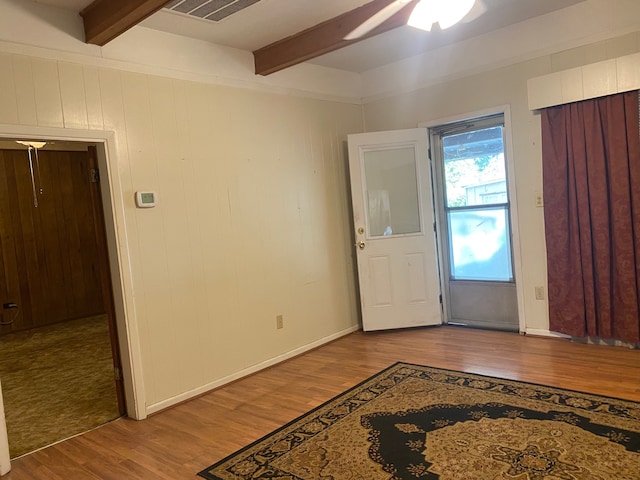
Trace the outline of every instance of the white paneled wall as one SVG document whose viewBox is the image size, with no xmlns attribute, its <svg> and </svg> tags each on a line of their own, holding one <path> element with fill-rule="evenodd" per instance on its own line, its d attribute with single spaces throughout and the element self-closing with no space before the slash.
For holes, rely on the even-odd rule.
<svg viewBox="0 0 640 480">
<path fill-rule="evenodd" d="M 357 328 L 356 302 L 350 241 L 349 205 L 344 142 L 348 133 L 362 132 L 362 110 L 358 105 L 244 90 L 0 52 L 0 124 L 114 131 L 116 152 L 110 159 L 112 172 L 116 172 L 123 193 L 124 215 L 118 222 L 124 227 L 131 268 L 133 312 L 138 326 L 146 402 L 148 413 L 198 393 L 238 374 Z M 135 209 L 134 191 L 155 190 L 160 201 L 155 209 Z M 276 330 L 276 315 L 284 315 L 284 329 Z"/>
</svg>

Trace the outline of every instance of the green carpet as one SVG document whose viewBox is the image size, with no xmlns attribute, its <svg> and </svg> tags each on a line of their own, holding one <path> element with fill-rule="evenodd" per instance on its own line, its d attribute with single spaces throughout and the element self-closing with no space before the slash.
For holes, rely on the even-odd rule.
<svg viewBox="0 0 640 480">
<path fill-rule="evenodd" d="M 322 479 L 345 480 L 403 480 L 430 479 L 453 480 L 640 480 L 640 403 L 609 398 L 525 383 L 422 366 L 398 363 L 274 432 L 200 472 L 201 477 L 211 480 L 269 479 L 306 480 Z"/>
<path fill-rule="evenodd" d="M 119 417 L 112 362 L 110 341 L 106 316 L 102 315 L 48 326 L 29 331 L 13 333 L 0 337 L 0 370 L 10 451 L 13 458 L 93 428 Z"/>
</svg>

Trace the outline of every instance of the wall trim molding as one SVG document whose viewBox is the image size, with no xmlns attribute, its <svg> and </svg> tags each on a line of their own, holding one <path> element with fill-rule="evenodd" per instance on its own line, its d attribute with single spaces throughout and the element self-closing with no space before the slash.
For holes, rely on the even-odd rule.
<svg viewBox="0 0 640 480">
<path fill-rule="evenodd" d="M 554 338 L 571 339 L 571 336 L 556 332 L 553 332 L 549 330 L 537 329 L 526 329 L 525 334 L 527 335 Z"/>
<path fill-rule="evenodd" d="M 224 385 L 252 374 L 297 356 L 357 331 L 362 328 L 357 324 L 341 331 L 272 358 L 212 382 L 157 403 L 153 404 L 147 406 L 146 410 L 148 414 L 158 413 L 163 410 L 208 392 Z"/>
</svg>

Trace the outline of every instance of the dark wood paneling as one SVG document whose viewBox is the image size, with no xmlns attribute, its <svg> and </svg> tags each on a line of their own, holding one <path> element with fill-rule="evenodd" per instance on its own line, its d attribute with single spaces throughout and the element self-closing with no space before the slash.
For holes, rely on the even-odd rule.
<svg viewBox="0 0 640 480">
<path fill-rule="evenodd" d="M 23 304 L 22 293 L 18 271 L 17 253 L 11 211 L 10 199 L 15 195 L 15 176 L 13 172 L 13 161 L 9 152 L 0 151 L 0 273 L 1 277 L 0 286 L 0 308 L 6 303 L 12 302 Z M 0 309 L 0 316 L 0 332 L 7 331 L 11 329 L 7 324 L 14 320 L 22 321 L 20 310 L 14 310 Z"/>
<path fill-rule="evenodd" d="M 0 333 L 21 330 L 104 312 L 104 307 L 91 187 L 89 159 L 87 152 L 40 151 L 40 185 L 44 191 L 42 195 L 38 194 L 38 209 L 34 204 L 27 152 L 23 150 L 0 151 L 0 236 L 2 255 L 2 280 L 0 290 L 0 303 L 15 302 L 20 306 L 16 322 L 8 326 L 0 326 Z M 3 318 L 5 322 L 14 316 L 15 310 L 3 310 Z"/>
</svg>

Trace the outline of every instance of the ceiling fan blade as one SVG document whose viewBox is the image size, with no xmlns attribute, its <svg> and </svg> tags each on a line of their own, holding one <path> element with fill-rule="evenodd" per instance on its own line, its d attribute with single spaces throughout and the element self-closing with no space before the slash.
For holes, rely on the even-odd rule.
<svg viewBox="0 0 640 480">
<path fill-rule="evenodd" d="M 466 15 L 462 21 L 462 23 L 469 23 L 475 20 L 487 12 L 488 8 L 483 0 L 476 0 L 476 1 L 470 12 Z"/>
<path fill-rule="evenodd" d="M 398 12 L 412 0 L 396 0 L 391 3 L 372 16 L 351 32 L 343 38 L 346 40 L 353 40 L 362 37 L 383 23 L 388 19 Z"/>
</svg>

